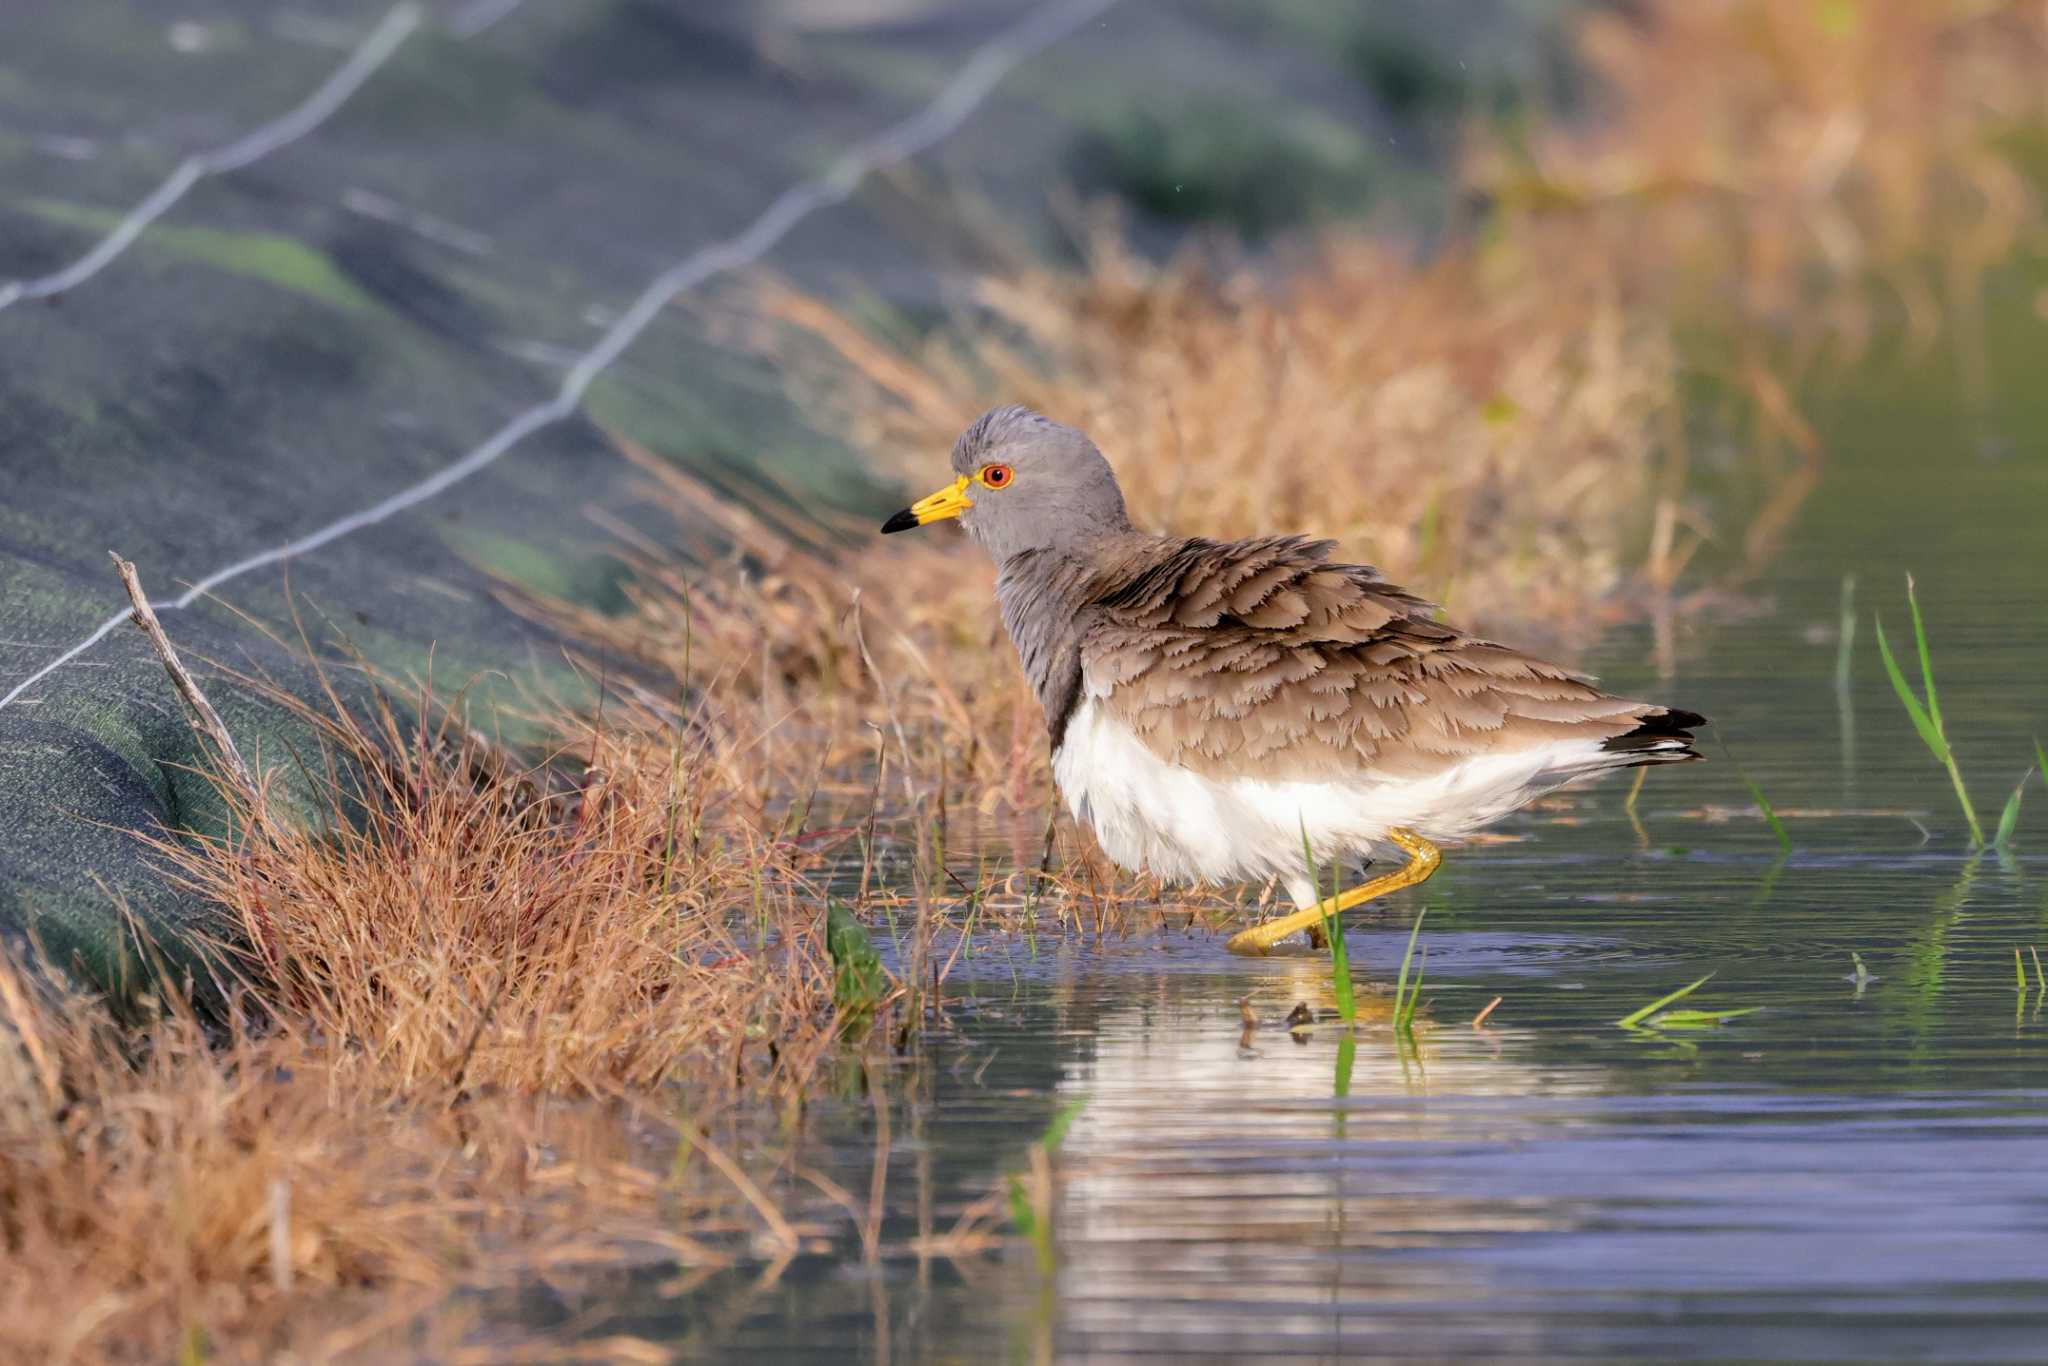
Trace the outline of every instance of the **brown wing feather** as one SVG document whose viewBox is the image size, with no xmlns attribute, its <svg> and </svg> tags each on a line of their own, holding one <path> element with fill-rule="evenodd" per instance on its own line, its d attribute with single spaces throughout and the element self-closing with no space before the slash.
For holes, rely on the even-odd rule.
<svg viewBox="0 0 2048 1366">
<path fill-rule="evenodd" d="M 1592 680 L 1431 619 L 1436 608 L 1364 566 L 1329 562 L 1333 543 L 1298 536 L 1235 541 L 1147 539 L 1118 556 L 1093 586 L 1079 648 L 1084 683 L 1159 756 L 1211 774 L 1254 767 L 1272 778 L 1326 778 L 1367 768 L 1391 776 L 1422 776 L 1470 755 L 1519 749 L 1570 736 L 1613 742 L 1668 716 L 1678 728 L 1698 718 L 1605 694 Z"/>
</svg>

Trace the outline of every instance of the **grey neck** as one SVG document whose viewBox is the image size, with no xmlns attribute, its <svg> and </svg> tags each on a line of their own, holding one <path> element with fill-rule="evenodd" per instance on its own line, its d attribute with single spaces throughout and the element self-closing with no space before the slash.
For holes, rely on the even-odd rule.
<svg viewBox="0 0 2048 1366">
<path fill-rule="evenodd" d="M 1004 624 L 1016 648 L 1023 670 L 1042 706 L 1055 753 L 1063 742 L 1068 721 L 1079 700 L 1081 680 L 1079 648 L 1095 573 L 1085 561 L 1059 551 L 1036 549 L 1009 556 L 999 567 L 996 592 Z"/>
</svg>

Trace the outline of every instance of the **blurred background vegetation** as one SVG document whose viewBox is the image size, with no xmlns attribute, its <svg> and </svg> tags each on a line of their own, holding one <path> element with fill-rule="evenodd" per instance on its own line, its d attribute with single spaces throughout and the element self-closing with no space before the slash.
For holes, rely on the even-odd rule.
<svg viewBox="0 0 2048 1366">
<path fill-rule="evenodd" d="M 0 306 L 0 929 L 12 951 L 112 993 L 119 1019 L 68 986 L 0 981 L 0 1247 L 34 1273 L 0 1277 L 0 1315 L 52 1353 L 75 1328 L 160 1347 L 198 1325 L 257 1356 L 347 1331 L 351 1295 L 446 1296 L 479 1232 L 572 1265 L 602 1230 L 740 1229 L 699 1186 L 683 1216 L 648 1201 L 619 1126 L 580 1112 L 567 1138 L 535 1097 L 635 1098 L 674 1083 L 707 1108 L 790 1099 L 817 1083 L 841 1028 L 807 840 L 860 838 L 859 909 L 899 907 L 870 877 L 878 839 L 911 851 L 918 933 L 903 973 L 916 1014 L 933 914 L 982 913 L 942 880 L 948 821 L 987 822 L 1019 867 L 1047 848 L 1043 725 L 987 612 L 988 569 L 940 540 L 878 544 L 873 523 L 932 481 L 956 432 L 987 405 L 1021 399 L 1096 435 L 1148 527 L 1224 535 L 1298 528 L 1332 536 L 1478 627 L 1708 694 L 1686 698 L 1816 774 L 1814 717 L 1757 686 L 1831 645 L 1842 576 L 1939 567 L 1926 601 L 1960 640 L 1966 770 L 2036 724 L 2048 357 L 2048 17 L 2034 0 L 1452 0 L 1406 5 L 1234 0 L 1114 5 L 1012 71 L 951 137 L 804 219 L 767 254 L 682 292 L 569 408 L 444 489 L 431 483 L 560 388 L 651 280 L 823 174 L 848 145 L 924 108 L 1033 7 L 1016 0 L 460 0 L 395 10 L 347 0 L 80 1 L 0 8 L 0 287 L 64 270 L 195 153 L 230 146 L 344 72 L 393 14 L 405 25 L 316 128 L 191 190 L 77 287 Z M 434 496 L 163 613 L 267 787 L 224 792 L 143 641 L 124 626 L 53 669 L 122 604 L 104 552 L 132 558 L 159 599 L 411 488 Z M 1158 908 L 1097 881 L 1070 830 L 1061 875 L 1102 924 Z M 1920 991 L 1888 1019 L 1924 1027 L 1956 906 L 1914 942 Z M 309 1189 L 297 1242 L 273 1243 L 275 1171 Z M 1721 625 L 1762 618 L 1781 634 L 1732 645 Z M 535 1204 L 528 1156 L 567 1155 Z M 1926 758 L 1888 748 L 1846 786 Z"/>
</svg>

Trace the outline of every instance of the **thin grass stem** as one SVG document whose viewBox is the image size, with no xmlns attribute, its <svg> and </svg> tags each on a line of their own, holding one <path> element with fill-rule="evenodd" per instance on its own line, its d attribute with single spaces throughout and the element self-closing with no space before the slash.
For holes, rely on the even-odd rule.
<svg viewBox="0 0 2048 1366">
<path fill-rule="evenodd" d="M 1332 984 L 1340 1018 L 1348 1027 L 1356 1021 L 1356 1001 L 1341 916 L 1334 908 L 1338 895 L 1339 866 L 1333 862 L 1330 869 L 1330 894 L 1321 902 L 1326 909 L 1322 922 L 1331 953 Z M 1302 849 L 1312 888 L 1318 897 L 1322 896 L 1320 872 L 1315 862 L 1304 819 L 1301 826 Z"/>
<path fill-rule="evenodd" d="M 1684 986 L 1617 1020 L 1616 1024 L 1623 1028 L 1635 1027 L 1664 1008 L 1692 994 L 1712 978 L 1715 974 L 1709 973 Z"/>
<path fill-rule="evenodd" d="M 1423 977 L 1419 964 L 1412 989 L 1409 982 L 1411 962 L 1414 958 L 1418 938 L 1427 910 L 1426 906 L 1418 909 L 1397 977 L 1394 1013 L 1394 1026 L 1404 1033 L 1412 1030 L 1413 1019 L 1419 1000 Z M 1425 950 L 1423 963 L 1427 963 Z"/>
<path fill-rule="evenodd" d="M 1947 771 L 1966 820 L 1974 847 L 1983 847 L 1987 841 L 1946 735 L 1931 667 L 1931 653 L 1911 574 L 1907 575 L 1907 596 L 1925 697 L 1923 702 L 1907 681 L 1890 646 L 1880 618 L 1874 617 L 1874 628 L 1886 674 L 1914 726 L 1930 752 Z"/>
<path fill-rule="evenodd" d="M 1720 743 L 1724 754 L 1751 795 L 1765 821 L 1778 841 L 1783 851 L 1789 853 L 1793 847 L 1793 843 L 1784 824 L 1760 786 L 1735 757 L 1724 738 Z"/>
</svg>

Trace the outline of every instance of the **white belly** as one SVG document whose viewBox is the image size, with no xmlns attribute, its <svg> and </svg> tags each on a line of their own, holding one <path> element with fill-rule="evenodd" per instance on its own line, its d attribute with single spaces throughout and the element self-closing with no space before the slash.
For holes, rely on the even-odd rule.
<svg viewBox="0 0 2048 1366">
<path fill-rule="evenodd" d="M 1392 828 L 1408 829 L 1438 843 L 1459 840 L 1569 779 L 1610 766 L 1622 757 L 1601 750 L 1596 740 L 1570 740 L 1508 754 L 1473 757 L 1422 780 L 1378 777 L 1365 768 L 1343 781 L 1321 782 L 1208 777 L 1158 758 L 1095 698 L 1085 697 L 1072 716 L 1054 761 L 1054 775 L 1071 814 L 1092 830 L 1106 854 L 1127 871 L 1148 872 L 1171 881 L 1225 883 L 1262 880 L 1275 875 L 1295 882 L 1304 876 L 1304 832 L 1317 863 L 1369 854 Z"/>
</svg>

